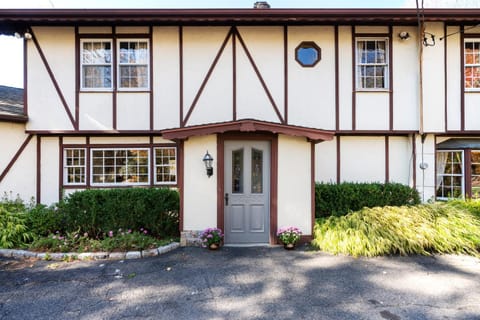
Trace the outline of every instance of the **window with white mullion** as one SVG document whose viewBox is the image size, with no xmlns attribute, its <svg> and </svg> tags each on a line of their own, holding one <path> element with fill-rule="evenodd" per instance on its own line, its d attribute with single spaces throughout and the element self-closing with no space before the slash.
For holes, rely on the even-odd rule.
<svg viewBox="0 0 480 320">
<path fill-rule="evenodd" d="M 464 43 L 464 79 L 465 89 L 471 91 L 480 91 L 480 39 L 466 39 Z"/>
<path fill-rule="evenodd" d="M 85 175 L 86 177 L 86 150 L 83 148 L 65 148 L 64 151 L 64 185 L 86 185 Z"/>
<path fill-rule="evenodd" d="M 155 147 L 154 150 L 155 182 L 155 184 L 176 184 L 177 180 L 177 160 L 176 147 Z"/>
<path fill-rule="evenodd" d="M 377 39 L 373 38 L 359 38 L 356 42 L 356 65 L 357 89 L 388 89 L 389 84 L 388 83 L 388 39 L 382 38 Z"/>
<path fill-rule="evenodd" d="M 119 89 L 138 90 L 149 90 L 149 42 L 145 39 L 128 40 L 124 39 L 120 39 L 118 42 L 118 85 Z"/>
<path fill-rule="evenodd" d="M 107 39 L 84 39 L 80 41 L 81 49 L 80 60 L 81 66 L 81 90 L 108 90 L 112 89 L 112 41 Z"/>
<path fill-rule="evenodd" d="M 436 179 L 436 198 L 439 199 L 444 200 L 452 198 L 463 198 L 465 193 L 464 180 L 465 182 L 464 173 L 464 158 L 463 151 L 459 150 L 447 150 L 449 151 L 438 150 L 436 153 L 436 166 L 437 172 Z"/>
</svg>

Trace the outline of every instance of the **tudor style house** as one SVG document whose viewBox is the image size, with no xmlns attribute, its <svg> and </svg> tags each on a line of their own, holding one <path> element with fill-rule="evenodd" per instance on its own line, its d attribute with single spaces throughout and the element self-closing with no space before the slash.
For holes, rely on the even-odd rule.
<svg viewBox="0 0 480 320">
<path fill-rule="evenodd" d="M 24 114 L 0 114 L 0 193 L 9 192 L 47 204 L 55 202 L 72 192 L 89 188 L 144 187 L 176 187 L 181 195 L 180 226 L 184 240 L 207 227 L 217 226 L 225 230 L 227 244 L 274 243 L 276 229 L 293 224 L 302 230 L 307 239 L 312 237 L 314 218 L 314 182 L 396 182 L 416 187 L 424 200 L 480 196 L 480 9 L 428 9 L 418 12 L 413 9 L 262 9 L 130 10 L 1 10 L 0 15 L 0 33 L 24 37 Z"/>
</svg>

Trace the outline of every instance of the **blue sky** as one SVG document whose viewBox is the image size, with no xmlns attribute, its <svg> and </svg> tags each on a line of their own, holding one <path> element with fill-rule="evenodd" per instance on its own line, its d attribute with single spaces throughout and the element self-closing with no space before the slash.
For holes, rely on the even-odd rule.
<svg viewBox="0 0 480 320">
<path fill-rule="evenodd" d="M 0 0 L 0 9 L 27 8 L 252 8 L 255 0 Z M 274 8 L 394 8 L 415 7 L 416 0 L 266 0 Z M 23 48 L 22 41 L 12 37 L 0 36 L 0 74 L 0 85 L 23 87 Z M 424 0 L 425 8 L 442 7 L 480 7 L 480 0 Z"/>
</svg>

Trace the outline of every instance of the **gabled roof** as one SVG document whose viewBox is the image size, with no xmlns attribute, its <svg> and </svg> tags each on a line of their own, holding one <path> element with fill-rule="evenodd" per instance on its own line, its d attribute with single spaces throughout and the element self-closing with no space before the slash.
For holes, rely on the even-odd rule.
<svg viewBox="0 0 480 320">
<path fill-rule="evenodd" d="M 10 34 L 29 26 L 54 25 L 112 25 L 116 24 L 131 25 L 238 25 L 294 25 L 317 24 L 357 24 L 372 25 L 393 23 L 417 25 L 417 9 L 297 9 L 251 9 L 1 9 L 0 14 L 0 33 Z M 475 8 L 467 9 L 425 9 L 422 13 L 426 21 L 443 21 L 451 23 L 469 23 L 476 24 L 480 23 L 480 9 Z"/>
<path fill-rule="evenodd" d="M 328 141 L 333 139 L 334 133 L 330 131 L 304 127 L 249 119 L 245 119 L 243 120 L 233 121 L 184 127 L 171 129 L 162 130 L 162 137 L 171 140 L 183 140 L 193 136 L 197 136 L 222 133 L 231 132 L 245 132 L 252 133 L 256 132 L 260 133 L 269 132 L 267 133 L 282 134 L 293 136 L 304 137 L 316 143 L 323 141 Z"/>
<path fill-rule="evenodd" d="M 0 121 L 25 122 L 29 119 L 27 117 L 24 113 L 23 100 L 23 89 L 16 88 L 5 86 L 0 86 Z"/>
</svg>

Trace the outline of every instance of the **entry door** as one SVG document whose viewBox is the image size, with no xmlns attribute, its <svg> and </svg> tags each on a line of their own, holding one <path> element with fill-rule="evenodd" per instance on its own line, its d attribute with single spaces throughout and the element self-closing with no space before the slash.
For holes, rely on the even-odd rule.
<svg viewBox="0 0 480 320">
<path fill-rule="evenodd" d="M 225 141 L 225 179 L 224 183 L 225 227 L 225 243 L 230 244 L 269 243 L 270 189 L 270 143 L 267 141 Z"/>
</svg>

